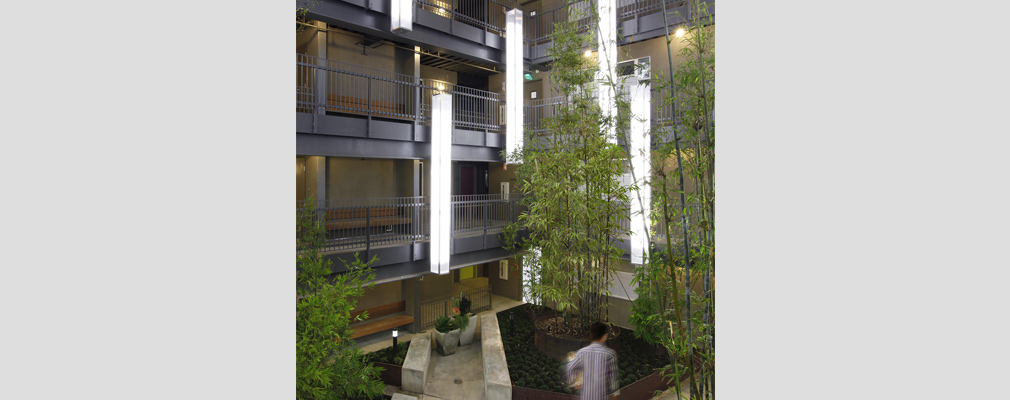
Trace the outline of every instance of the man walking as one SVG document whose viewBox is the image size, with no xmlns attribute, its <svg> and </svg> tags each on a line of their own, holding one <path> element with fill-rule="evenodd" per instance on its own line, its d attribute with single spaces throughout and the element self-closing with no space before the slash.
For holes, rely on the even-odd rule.
<svg viewBox="0 0 1010 400">
<path fill-rule="evenodd" d="M 605 324 L 597 322 L 590 326 L 589 332 L 592 343 L 581 349 L 571 357 L 567 367 L 567 374 L 569 382 L 576 382 L 574 387 L 579 388 L 577 376 L 581 371 L 581 400 L 603 400 L 616 395 L 618 387 L 616 352 L 604 345 L 607 337 L 608 329 Z"/>
</svg>

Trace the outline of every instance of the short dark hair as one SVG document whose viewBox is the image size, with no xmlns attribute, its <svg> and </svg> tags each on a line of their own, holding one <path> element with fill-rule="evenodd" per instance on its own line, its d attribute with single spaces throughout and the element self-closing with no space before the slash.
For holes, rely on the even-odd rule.
<svg viewBox="0 0 1010 400">
<path fill-rule="evenodd" d="M 596 341 L 604 337 L 608 332 L 608 328 L 606 324 L 600 322 L 596 322 L 590 326 L 589 331 L 591 341 Z"/>
</svg>

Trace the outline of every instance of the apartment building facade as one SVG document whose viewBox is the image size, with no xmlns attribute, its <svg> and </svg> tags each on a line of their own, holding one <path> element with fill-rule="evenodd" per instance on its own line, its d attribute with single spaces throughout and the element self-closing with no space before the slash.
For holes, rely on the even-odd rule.
<svg viewBox="0 0 1010 400">
<path fill-rule="evenodd" d="M 507 166 L 501 152 L 516 144 L 510 127 L 534 131 L 544 128 L 538 122 L 562 101 L 550 84 L 550 34 L 554 23 L 572 18 L 587 7 L 601 7 L 607 0 L 506 2 L 497 0 L 321 0 L 309 5 L 304 21 L 299 22 L 296 44 L 296 206 L 313 197 L 327 228 L 326 252 L 337 272 L 357 253 L 361 259 L 375 258 L 376 286 L 358 301 L 358 309 L 390 309 L 412 318 L 403 328 L 416 332 L 433 326 L 435 317 L 444 313 L 448 298 L 462 294 L 472 300 L 476 311 L 490 307 L 495 298 L 522 299 L 522 277 L 517 261 L 502 246 L 498 234 L 522 212 L 519 196 L 514 192 L 515 174 Z M 669 76 L 665 35 L 668 21 L 671 32 L 688 21 L 689 11 L 684 1 L 665 0 L 669 15 L 664 23 L 661 0 L 637 1 L 612 1 L 609 26 L 614 27 L 618 74 L 638 74 L 634 81 L 646 84 L 651 76 Z M 630 286 L 631 256 L 611 287 L 611 319 L 624 327 L 634 292 Z M 656 126 L 673 114 L 649 105 L 649 122 Z M 663 93 L 648 91 L 649 104 L 656 102 Z M 630 254 L 632 245 L 625 239 L 618 244 Z M 626 68 L 637 63 L 648 68 Z M 675 53 L 683 45 L 673 43 Z"/>
</svg>

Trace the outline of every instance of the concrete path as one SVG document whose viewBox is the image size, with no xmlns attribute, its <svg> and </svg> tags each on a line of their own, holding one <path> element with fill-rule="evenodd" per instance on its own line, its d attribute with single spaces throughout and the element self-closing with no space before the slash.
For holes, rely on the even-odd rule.
<svg viewBox="0 0 1010 400">
<path fill-rule="evenodd" d="M 458 347 L 456 353 L 448 356 L 442 356 L 436 351 L 432 351 L 430 369 L 424 391 L 425 399 L 464 400 L 474 399 L 475 400 L 484 399 L 484 379 L 480 340 L 475 338 L 474 342 L 470 345 Z"/>
<path fill-rule="evenodd" d="M 484 375 L 480 336 L 479 332 L 471 345 L 457 347 L 456 353 L 448 356 L 442 356 L 432 348 L 428 376 L 425 386 L 424 394 L 406 392 L 399 387 L 386 386 L 385 394 L 391 396 L 395 394 L 403 394 L 415 397 L 419 400 L 485 400 Z M 392 345 L 391 339 L 386 332 L 362 337 L 356 343 L 365 352 L 375 351 Z M 477 313 L 483 318 L 496 318 L 497 312 L 522 305 L 523 302 L 493 295 L 492 309 Z M 400 341 L 410 341 L 414 335 L 400 330 Z M 421 335 L 429 335 L 430 331 L 422 331 Z"/>
</svg>

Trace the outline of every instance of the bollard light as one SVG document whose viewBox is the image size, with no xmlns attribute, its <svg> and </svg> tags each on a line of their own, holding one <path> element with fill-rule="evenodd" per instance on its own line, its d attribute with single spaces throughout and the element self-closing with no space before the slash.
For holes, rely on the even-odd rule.
<svg viewBox="0 0 1010 400">
<path fill-rule="evenodd" d="M 394 329 L 392 331 L 393 343 L 393 347 L 395 351 L 397 347 L 397 344 L 398 330 Z"/>
<path fill-rule="evenodd" d="M 514 326 L 514 311 L 510 311 L 510 332 L 513 332 Z"/>
</svg>

